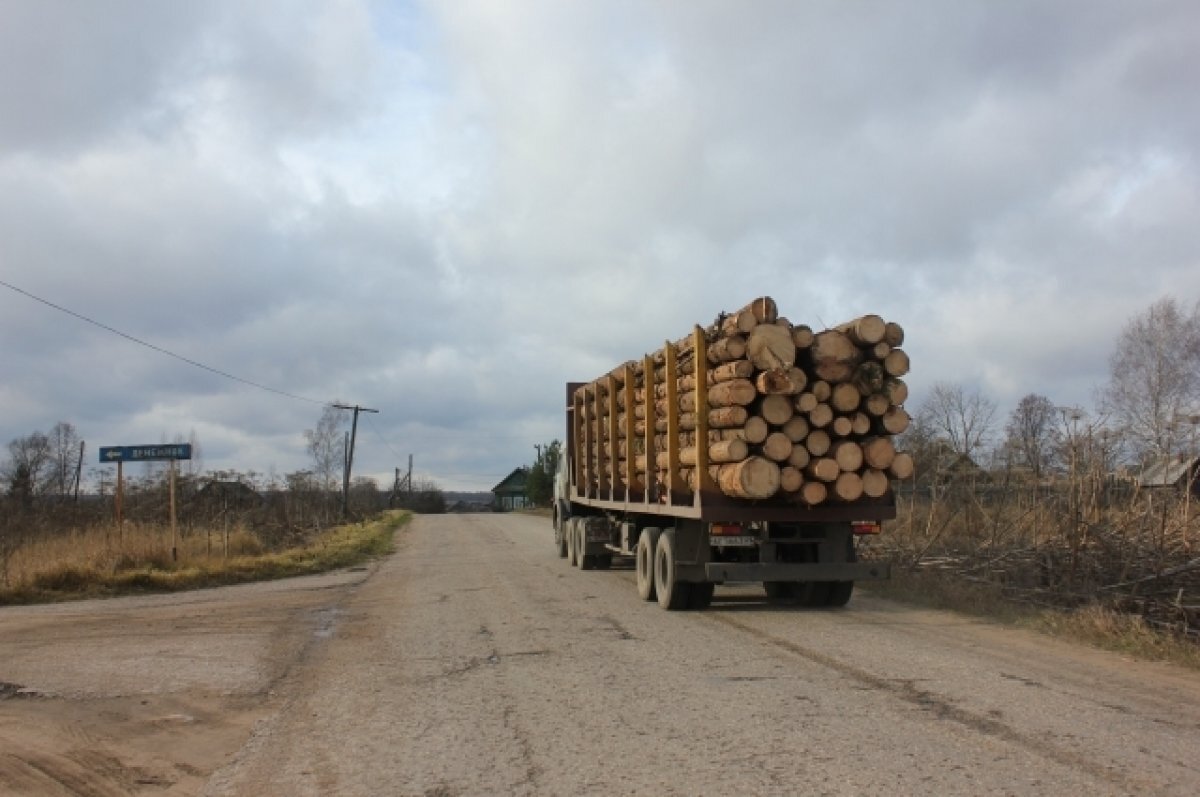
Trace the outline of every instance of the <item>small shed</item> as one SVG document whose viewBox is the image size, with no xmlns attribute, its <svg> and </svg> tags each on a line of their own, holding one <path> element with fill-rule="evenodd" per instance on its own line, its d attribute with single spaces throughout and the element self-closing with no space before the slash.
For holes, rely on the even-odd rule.
<svg viewBox="0 0 1200 797">
<path fill-rule="evenodd" d="M 1143 488 L 1174 488 L 1182 490 L 1190 488 L 1193 494 L 1200 497 L 1200 481 L 1197 477 L 1200 473 L 1200 457 L 1188 457 L 1180 455 L 1178 456 L 1161 458 L 1153 462 L 1144 469 L 1138 479 L 1139 485 Z"/>
<path fill-rule="evenodd" d="M 494 506 L 499 511 L 508 511 L 526 507 L 528 503 L 526 496 L 526 487 L 529 473 L 529 469 L 525 467 L 518 467 L 492 489 L 494 497 Z"/>
</svg>

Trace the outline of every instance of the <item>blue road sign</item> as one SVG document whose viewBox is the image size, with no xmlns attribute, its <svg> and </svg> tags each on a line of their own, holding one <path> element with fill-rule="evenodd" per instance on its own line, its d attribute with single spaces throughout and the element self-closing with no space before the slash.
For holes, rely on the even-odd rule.
<svg viewBox="0 0 1200 797">
<path fill-rule="evenodd" d="M 190 460 L 192 455 L 190 444 L 168 444 L 162 445 L 124 446 L 103 447 L 99 448 L 99 458 L 101 463 L 180 460 Z"/>
</svg>

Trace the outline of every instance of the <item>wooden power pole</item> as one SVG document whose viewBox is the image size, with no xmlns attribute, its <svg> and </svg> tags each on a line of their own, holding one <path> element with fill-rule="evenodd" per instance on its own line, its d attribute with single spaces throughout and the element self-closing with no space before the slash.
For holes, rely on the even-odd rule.
<svg viewBox="0 0 1200 797">
<path fill-rule="evenodd" d="M 357 421 L 360 412 L 379 413 L 377 409 L 366 408 L 358 405 L 351 405 L 333 404 L 336 408 L 354 411 L 353 420 L 348 449 L 346 454 L 343 485 L 343 503 L 342 512 L 344 520 L 349 518 L 349 494 L 352 464 L 356 437 Z"/>
</svg>

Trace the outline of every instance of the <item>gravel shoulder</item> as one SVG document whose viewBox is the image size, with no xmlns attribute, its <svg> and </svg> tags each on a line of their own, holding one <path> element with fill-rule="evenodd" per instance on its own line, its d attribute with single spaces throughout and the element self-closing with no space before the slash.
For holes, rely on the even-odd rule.
<svg viewBox="0 0 1200 797">
<path fill-rule="evenodd" d="M 1029 632 L 859 595 L 843 611 L 806 611 L 768 606 L 757 587 L 719 588 L 711 612 L 674 614 L 637 600 L 631 569 L 581 573 L 554 556 L 547 520 L 518 515 L 422 516 L 398 536 L 399 552 L 366 570 L 167 596 L 0 610 L 0 682 L 24 687 L 0 692 L 0 790 L 23 794 L 573 794 L 992 793 L 1193 794 L 1200 790 L 1200 678 L 1188 671 L 1070 645 Z"/>
</svg>

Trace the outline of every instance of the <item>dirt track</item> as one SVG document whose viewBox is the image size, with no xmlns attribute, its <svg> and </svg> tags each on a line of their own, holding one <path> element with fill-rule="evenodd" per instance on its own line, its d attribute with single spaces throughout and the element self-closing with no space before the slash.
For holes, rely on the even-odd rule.
<svg viewBox="0 0 1200 797">
<path fill-rule="evenodd" d="M 413 795 L 506 794 L 850 794 L 1199 793 L 1200 676 L 1166 666 L 1141 663 L 937 612 L 919 611 L 858 594 L 847 610 L 813 612 L 771 608 L 753 588 L 719 589 L 712 611 L 671 615 L 636 599 L 632 571 L 579 572 L 553 554 L 547 520 L 511 515 L 423 517 L 402 533 L 398 554 L 366 570 L 194 593 L 0 610 L 0 794 Z"/>
</svg>

